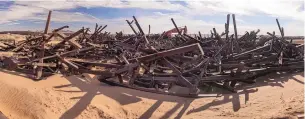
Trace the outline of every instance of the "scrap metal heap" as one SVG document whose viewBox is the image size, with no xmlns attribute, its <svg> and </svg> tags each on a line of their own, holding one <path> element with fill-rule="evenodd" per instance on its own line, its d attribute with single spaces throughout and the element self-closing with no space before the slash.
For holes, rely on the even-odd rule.
<svg viewBox="0 0 305 119">
<path fill-rule="evenodd" d="M 87 28 L 83 28 L 68 36 L 59 32 L 69 26 L 64 26 L 47 33 L 51 15 L 51 10 L 48 17 L 44 34 L 39 36 L 32 36 L 23 41 L 16 43 L 4 43 L 1 47 L 1 65 L 4 69 L 20 72 L 25 72 L 34 79 L 38 80 L 53 74 L 59 73 L 67 75 L 76 75 L 84 73 L 95 74 L 99 76 L 99 81 L 112 85 L 121 86 L 134 89 L 151 92 L 171 95 L 191 97 L 206 96 L 201 92 L 205 92 L 203 87 L 217 87 L 228 90 L 236 93 L 235 86 L 244 83 L 255 83 L 257 77 L 273 72 L 280 71 L 288 71 L 303 70 L 304 66 L 304 46 L 290 42 L 284 37 L 284 30 L 276 19 L 281 35 L 279 38 L 275 33 L 266 33 L 270 36 L 258 37 L 259 30 L 248 32 L 240 37 L 238 37 L 234 13 L 232 16 L 233 20 L 234 34 L 229 34 L 230 13 L 227 16 L 227 21 L 225 25 L 225 33 L 219 34 L 214 27 L 209 37 L 202 37 L 201 32 L 198 36 L 193 37 L 180 31 L 173 18 L 171 20 L 178 33 L 175 37 L 165 39 L 165 32 L 160 35 L 145 34 L 138 21 L 134 16 L 131 22 L 126 20 L 135 35 L 124 36 L 121 31 L 114 36 L 107 32 L 101 33 L 107 26 L 96 26 L 93 33 L 89 34 L 90 30 Z M 181 92 L 173 87 L 184 88 L 188 92 Z M 61 39 L 58 43 L 52 44 L 54 38 Z"/>
</svg>

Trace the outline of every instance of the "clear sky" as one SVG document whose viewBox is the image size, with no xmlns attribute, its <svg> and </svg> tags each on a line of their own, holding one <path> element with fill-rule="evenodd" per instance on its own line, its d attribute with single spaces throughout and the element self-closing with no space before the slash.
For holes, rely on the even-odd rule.
<svg viewBox="0 0 305 119">
<path fill-rule="evenodd" d="M 237 23 L 238 33 L 243 34 L 247 31 L 260 29 L 261 30 L 260 34 L 266 34 L 266 32 L 271 32 L 275 31 L 279 36 L 279 31 L 275 19 L 278 18 L 285 32 L 286 36 L 298 35 L 304 36 L 304 2 L 295 0 L 210 0 L 200 1 L 196 0 L 190 1 L 123 1 L 116 0 L 91 1 L 77 1 L 71 0 L 67 1 L 52 1 L 40 2 L 34 1 L 30 2 L 20 1 L 0 1 L 0 31 L 17 30 L 43 30 L 48 10 L 53 10 L 51 26 L 52 29 L 60 27 L 64 25 L 69 25 L 71 30 L 76 30 L 82 27 L 88 27 L 93 28 L 97 22 L 100 25 L 109 25 L 105 30 L 111 32 L 122 31 L 125 33 L 132 33 L 132 32 L 125 20 L 132 20 L 132 15 L 136 16 L 145 33 L 148 32 L 148 25 L 151 25 L 151 33 L 161 33 L 174 27 L 169 18 L 174 18 L 178 26 L 187 26 L 190 33 L 198 33 L 199 30 L 202 33 L 208 34 L 211 29 L 215 27 L 218 31 L 223 32 L 227 14 L 235 14 Z M 231 34 L 233 31 L 233 26 L 231 18 L 230 30 Z"/>
</svg>

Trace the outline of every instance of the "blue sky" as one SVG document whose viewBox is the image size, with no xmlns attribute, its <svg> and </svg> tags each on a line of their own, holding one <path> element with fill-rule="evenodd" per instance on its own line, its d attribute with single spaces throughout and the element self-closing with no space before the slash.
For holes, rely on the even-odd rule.
<svg viewBox="0 0 305 119">
<path fill-rule="evenodd" d="M 45 2 L 3 1 L 0 2 L 0 31 L 9 30 L 43 30 L 48 10 L 53 10 L 51 26 L 52 29 L 66 25 L 70 26 L 69 30 L 76 30 L 82 27 L 94 27 L 96 23 L 109 26 L 105 30 L 111 32 L 122 31 L 125 33 L 132 33 L 132 32 L 125 20 L 132 20 L 132 16 L 135 15 L 146 33 L 148 30 L 148 25 L 151 25 L 151 31 L 154 33 L 161 33 L 174 27 L 169 18 L 174 18 L 178 26 L 187 26 L 190 33 L 198 33 L 199 30 L 202 33 L 208 33 L 212 28 L 216 28 L 219 31 L 223 32 L 227 14 L 235 14 L 237 22 L 238 33 L 243 34 L 247 31 L 260 29 L 261 30 L 260 34 L 264 34 L 274 31 L 279 34 L 275 19 L 278 18 L 282 26 L 284 27 L 285 35 L 304 35 L 304 1 L 286 0 L 266 0 L 262 1 L 258 0 L 217 0 L 213 1 L 209 0 L 203 1 L 131 1 L 107 0 L 103 1 L 43 1 Z M 230 31 L 233 31 L 233 25 L 230 23 Z"/>
</svg>

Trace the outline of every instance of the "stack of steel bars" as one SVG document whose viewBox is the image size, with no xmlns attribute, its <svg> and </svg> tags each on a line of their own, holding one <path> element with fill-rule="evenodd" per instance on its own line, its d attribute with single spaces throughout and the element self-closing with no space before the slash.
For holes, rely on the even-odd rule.
<svg viewBox="0 0 305 119">
<path fill-rule="evenodd" d="M 171 20 L 178 33 L 175 37 L 167 37 L 163 34 L 145 34 L 138 21 L 134 15 L 132 21 L 126 20 L 134 34 L 130 35 L 124 35 L 120 32 L 113 35 L 108 32 L 102 32 L 107 26 L 96 26 L 92 33 L 88 28 L 83 28 L 67 36 L 60 31 L 69 27 L 65 26 L 54 30 L 50 33 L 48 31 L 51 15 L 51 10 L 48 16 L 44 34 L 36 36 L 29 36 L 26 40 L 18 42 L 2 42 L 1 48 L 0 59 L 2 68 L 9 70 L 26 73 L 35 80 L 39 80 L 51 75 L 58 73 L 66 75 L 76 75 L 86 73 L 95 74 L 99 76 L 99 81 L 112 85 L 120 86 L 149 92 L 180 96 L 193 97 L 204 96 L 204 87 L 218 87 L 232 92 L 236 92 L 235 87 L 242 83 L 255 83 L 257 77 L 273 72 L 282 71 L 296 71 L 304 69 L 304 44 L 294 44 L 292 38 L 288 39 L 284 35 L 284 30 L 276 19 L 277 24 L 281 33 L 279 37 L 272 33 L 267 32 L 268 36 L 258 37 L 260 30 L 247 32 L 239 38 L 237 31 L 237 27 L 234 14 L 232 15 L 234 31 L 233 34 L 229 34 L 230 13 L 228 14 L 224 33 L 219 34 L 214 27 L 209 37 L 202 37 L 201 33 L 193 37 L 188 34 L 182 33 L 178 28 L 173 18 Z M 185 89 L 184 92 L 177 90 L 177 87 Z"/>
</svg>

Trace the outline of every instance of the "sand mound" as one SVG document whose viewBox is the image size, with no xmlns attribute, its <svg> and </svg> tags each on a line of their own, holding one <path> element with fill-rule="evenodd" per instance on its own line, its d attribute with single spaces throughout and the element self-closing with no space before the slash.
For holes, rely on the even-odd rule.
<svg viewBox="0 0 305 119">
<path fill-rule="evenodd" d="M 26 35 L 11 34 L 0 34 L 0 40 L 15 40 L 17 42 L 21 41 L 26 39 Z"/>
<path fill-rule="evenodd" d="M 296 116 L 304 112 L 303 106 L 304 98 L 304 77 L 303 72 L 299 73 L 287 74 L 283 73 L 270 75 L 257 79 L 257 83 L 253 85 L 240 85 L 240 89 L 238 93 L 232 94 L 224 94 L 223 97 L 211 97 L 194 99 L 190 98 L 185 98 L 155 94 L 118 87 L 112 87 L 98 82 L 93 75 L 85 75 L 85 77 L 75 76 L 66 77 L 59 75 L 55 75 L 47 79 L 36 82 L 18 75 L 2 70 L 0 81 L 0 111 L 9 118 L 16 119 L 24 118 L 43 119 L 51 118 L 70 119 L 74 118 L 81 119 L 87 119 L 112 118 L 116 119 L 135 118 L 153 118 L 151 119 L 160 118 L 164 119 L 171 118 L 217 118 L 280 118 L 296 118 Z"/>
<path fill-rule="evenodd" d="M 0 72 L 1 77 L 3 77 L 3 81 L 0 77 L 0 109 L 8 118 L 17 119 L 23 118 L 36 119 L 60 118 L 64 119 L 79 118 L 97 118 L 122 118 L 126 117 L 126 113 L 117 102 L 113 101 L 109 101 L 104 98 L 102 99 L 96 96 L 98 92 L 95 87 L 88 87 L 81 89 L 87 92 L 82 91 L 74 86 L 72 86 L 66 78 L 61 76 L 57 75 L 46 80 L 35 82 L 30 79 L 5 73 Z M 78 81 L 83 82 L 76 77 L 69 77 L 69 79 Z M 107 101 L 106 102 L 108 104 L 99 104 L 97 100 Z M 96 100 L 93 100 L 94 97 Z"/>
<path fill-rule="evenodd" d="M 2 110 L 2 111 L 9 112 L 11 113 L 13 118 L 25 118 L 40 119 L 47 118 L 48 116 L 47 109 L 46 111 L 42 105 L 42 102 L 40 98 L 36 96 L 35 95 L 33 92 L 29 92 L 26 88 L 22 88 L 16 87 L 9 85 L 6 83 L 0 82 L 0 88 L 1 86 L 0 95 L 0 106 Z"/>
</svg>

